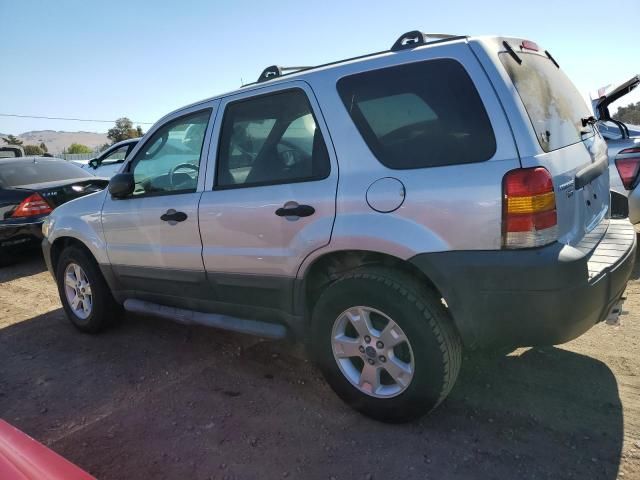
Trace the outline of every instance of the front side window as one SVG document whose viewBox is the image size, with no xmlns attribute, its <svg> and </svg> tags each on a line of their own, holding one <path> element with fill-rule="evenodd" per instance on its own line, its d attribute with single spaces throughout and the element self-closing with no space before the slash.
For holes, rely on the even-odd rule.
<svg viewBox="0 0 640 480">
<path fill-rule="evenodd" d="M 103 158 L 100 165 L 105 165 L 112 164 L 124 161 L 124 160 L 129 149 L 129 145 L 125 145 L 113 151 L 108 155 Z"/>
<path fill-rule="evenodd" d="M 207 109 L 172 121 L 158 129 L 137 154 L 130 170 L 134 174 L 135 185 L 134 196 L 147 195 L 195 192 L 197 185 L 200 161 L 205 134 L 212 109 Z"/>
<path fill-rule="evenodd" d="M 305 93 L 300 90 L 289 90 L 232 103 L 227 106 L 223 121 L 218 154 L 216 187 L 224 188 L 298 182 L 324 178 L 328 175 L 330 167 L 327 149 Z"/>
<path fill-rule="evenodd" d="M 496 151 L 496 140 L 486 111 L 479 95 L 469 76 L 460 63 L 450 59 L 438 59 L 390 67 L 348 76 L 339 80 L 337 86 L 341 98 L 356 127 L 371 150 L 381 163 L 392 169 L 409 169 L 478 162 L 490 159 Z"/>
</svg>

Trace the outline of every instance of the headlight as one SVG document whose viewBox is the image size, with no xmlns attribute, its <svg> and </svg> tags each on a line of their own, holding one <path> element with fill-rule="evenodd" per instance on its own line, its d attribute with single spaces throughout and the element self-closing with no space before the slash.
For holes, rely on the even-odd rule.
<svg viewBox="0 0 640 480">
<path fill-rule="evenodd" d="M 44 238 L 48 238 L 52 226 L 52 222 L 50 217 L 46 217 L 43 222 L 42 227 L 42 231 Z"/>
</svg>

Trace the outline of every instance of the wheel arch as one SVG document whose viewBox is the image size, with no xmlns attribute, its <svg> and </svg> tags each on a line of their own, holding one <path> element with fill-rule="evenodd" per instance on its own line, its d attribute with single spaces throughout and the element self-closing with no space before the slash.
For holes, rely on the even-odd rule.
<svg viewBox="0 0 640 480">
<path fill-rule="evenodd" d="M 98 265 L 99 265 L 94 255 L 86 244 L 77 238 L 69 236 L 61 236 L 54 240 L 51 245 L 51 264 L 55 273 L 60 256 L 65 249 L 72 247 L 78 248 L 88 254 L 93 261 Z"/>
<path fill-rule="evenodd" d="M 321 291 L 336 280 L 343 274 L 354 269 L 369 265 L 381 265 L 399 269 L 435 291 L 440 297 L 446 299 L 441 289 L 425 272 L 409 261 L 386 253 L 364 250 L 340 250 L 328 252 L 319 256 L 308 265 L 297 281 L 294 296 L 294 311 L 308 319 Z"/>
</svg>

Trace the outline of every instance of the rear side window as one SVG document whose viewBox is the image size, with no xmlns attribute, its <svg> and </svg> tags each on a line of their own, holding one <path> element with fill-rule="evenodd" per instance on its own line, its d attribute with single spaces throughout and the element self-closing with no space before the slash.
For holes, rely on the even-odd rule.
<svg viewBox="0 0 640 480">
<path fill-rule="evenodd" d="M 306 95 L 302 90 L 295 89 L 286 91 L 254 97 L 229 104 L 226 109 L 223 122 L 218 155 L 216 188 L 232 188 L 300 182 L 326 178 L 330 171 L 329 155 L 321 132 L 317 124 Z"/>
<path fill-rule="evenodd" d="M 496 151 L 496 140 L 486 111 L 478 93 L 469 76 L 460 63 L 450 59 L 438 59 L 375 70 L 342 78 L 338 81 L 337 88 L 343 102 L 361 135 L 378 160 L 391 169 L 408 169 L 480 162 L 490 159 Z"/>
<path fill-rule="evenodd" d="M 500 53 L 501 61 L 517 90 L 533 126 L 539 142 L 543 150 L 547 152 L 568 146 L 579 142 L 594 135 L 592 127 L 583 127 L 581 119 L 592 115 L 587 106 L 582 96 L 565 73 L 561 70 L 548 58 L 533 53 L 520 52 L 516 54 L 523 60 L 520 65 L 509 53 Z"/>
<path fill-rule="evenodd" d="M 21 160 L 16 162 L 4 163 L 0 163 L 0 187 L 12 187 L 71 179 L 75 179 L 94 176 L 81 168 L 65 161 L 55 161 L 47 160 L 39 161 Z"/>
</svg>

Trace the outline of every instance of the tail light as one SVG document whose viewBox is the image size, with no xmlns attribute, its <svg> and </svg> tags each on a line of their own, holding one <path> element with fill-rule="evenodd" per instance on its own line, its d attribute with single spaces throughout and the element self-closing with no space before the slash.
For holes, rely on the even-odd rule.
<svg viewBox="0 0 640 480">
<path fill-rule="evenodd" d="M 526 248 L 543 246 L 557 240 L 557 214 L 552 179 L 548 171 L 542 167 L 512 170 L 505 175 L 503 181 L 503 248 Z"/>
<path fill-rule="evenodd" d="M 28 217 L 51 213 L 52 209 L 48 203 L 44 200 L 40 194 L 34 193 L 22 201 L 15 210 L 12 215 L 13 218 Z"/>
<path fill-rule="evenodd" d="M 640 169 L 640 147 L 631 147 L 620 151 L 617 155 L 635 154 L 639 155 L 635 157 L 619 158 L 615 159 L 615 164 L 625 189 L 628 190 L 632 190 Z"/>
<path fill-rule="evenodd" d="M 539 51 L 539 49 L 538 45 L 534 42 L 527 40 L 523 40 L 521 44 L 521 48 L 524 49 L 535 51 Z"/>
</svg>

